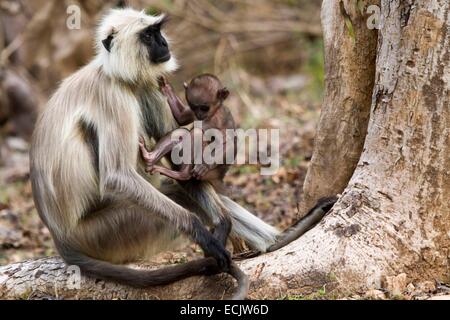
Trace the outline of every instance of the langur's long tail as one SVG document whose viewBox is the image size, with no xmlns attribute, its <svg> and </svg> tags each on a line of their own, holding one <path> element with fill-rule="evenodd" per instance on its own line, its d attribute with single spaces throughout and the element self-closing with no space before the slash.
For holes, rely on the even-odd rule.
<svg viewBox="0 0 450 320">
<path fill-rule="evenodd" d="M 153 286 L 169 284 L 192 276 L 203 275 L 211 275 L 219 273 L 219 268 L 214 258 L 204 258 L 169 267 L 165 267 L 157 270 L 137 270 L 122 265 L 118 265 L 90 257 L 60 242 L 55 241 L 56 248 L 65 262 L 70 265 L 75 265 L 79 267 L 84 275 L 93 277 L 107 281 L 111 281 L 137 288 L 147 288 Z"/>
<path fill-rule="evenodd" d="M 316 205 L 302 218 L 293 225 L 283 232 L 279 239 L 275 244 L 268 248 L 267 252 L 272 252 L 277 250 L 285 246 L 293 241 L 297 239 L 311 229 L 321 221 L 324 216 L 328 213 L 337 201 L 337 197 L 329 197 L 320 199 Z"/>
<path fill-rule="evenodd" d="M 221 199 L 231 216 L 232 220 L 232 229 L 231 233 L 245 240 L 248 245 L 252 247 L 252 248 L 261 252 L 266 252 L 269 247 L 276 243 L 277 238 L 280 234 L 280 231 L 266 223 L 236 203 L 226 196 L 220 195 Z"/>
<path fill-rule="evenodd" d="M 336 197 L 323 198 L 319 200 L 315 207 L 310 210 L 306 216 L 301 219 L 285 231 L 281 232 L 263 221 L 227 197 L 221 195 L 222 201 L 229 211 L 232 217 L 232 233 L 243 239 L 255 250 L 262 252 L 272 252 L 283 247 L 301 236 L 316 225 L 334 205 L 337 200 Z"/>
<path fill-rule="evenodd" d="M 209 275 L 213 275 L 220 272 L 217 263 L 214 258 L 203 258 L 177 265 L 163 268 L 156 270 L 138 270 L 123 266 L 92 258 L 69 247 L 58 242 L 56 246 L 60 254 L 68 265 L 77 265 L 85 275 L 93 277 L 107 281 L 111 281 L 137 288 L 146 288 L 159 285 L 166 285 L 192 276 Z M 237 292 L 233 295 L 232 300 L 244 300 L 247 296 L 249 289 L 249 278 L 233 261 L 230 267 L 229 274 L 236 279 L 238 285 Z"/>
<path fill-rule="evenodd" d="M 235 262 L 233 262 L 230 267 L 230 269 L 229 274 L 235 278 L 238 284 L 238 287 L 237 292 L 233 295 L 232 300 L 245 300 L 247 297 L 249 290 L 250 283 L 249 281 L 249 277 L 237 266 Z"/>
</svg>

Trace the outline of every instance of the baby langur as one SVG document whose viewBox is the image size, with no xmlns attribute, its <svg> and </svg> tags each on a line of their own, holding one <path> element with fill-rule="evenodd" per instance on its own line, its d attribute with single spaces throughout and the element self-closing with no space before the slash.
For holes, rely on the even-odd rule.
<svg viewBox="0 0 450 320">
<path fill-rule="evenodd" d="M 234 141 L 226 141 L 226 129 L 235 129 L 235 123 L 230 111 L 223 103 L 229 95 L 229 91 L 223 86 L 218 78 L 209 74 L 204 74 L 194 78 L 190 83 L 185 85 L 188 106 L 184 105 L 171 86 L 163 76 L 159 80 L 160 90 L 166 97 L 174 117 L 180 126 L 185 126 L 196 120 L 202 121 L 202 129 L 194 128 L 180 139 L 173 139 L 173 132 L 169 133 L 159 141 L 151 153 L 146 149 L 144 139 L 140 138 L 140 146 L 141 152 L 147 166 L 147 172 L 156 173 L 158 172 L 166 176 L 179 181 L 184 181 L 195 179 L 210 182 L 216 189 L 223 190 L 223 179 L 229 167 L 226 163 L 227 153 L 231 153 L 234 159 L 236 152 Z M 221 133 L 223 138 L 223 162 L 219 164 L 215 163 L 211 164 L 202 163 L 196 165 L 192 162 L 175 166 L 177 170 L 171 170 L 165 167 L 154 165 L 158 162 L 178 145 L 183 143 L 183 139 L 191 139 L 190 147 L 194 145 L 194 139 L 202 139 L 202 152 L 209 144 L 203 137 L 203 132 L 209 129 L 218 129 Z M 247 276 L 233 263 L 229 272 L 238 281 L 239 287 L 238 294 L 234 297 L 246 298 L 249 284 Z M 213 235 L 225 246 L 231 230 L 231 224 L 223 223 L 214 228 Z M 191 149 L 191 159 L 195 159 L 194 148 Z M 225 209 L 222 214 L 228 215 Z"/>
<path fill-rule="evenodd" d="M 180 126 L 188 125 L 196 119 L 202 121 L 202 130 L 218 129 L 226 136 L 225 129 L 235 129 L 235 124 L 230 110 L 223 104 L 230 92 L 224 88 L 217 77 L 207 74 L 195 77 L 189 84 L 185 84 L 187 107 L 174 92 L 172 87 L 163 76 L 159 80 L 160 89 L 167 98 L 168 103 L 176 120 Z M 189 163 L 176 167 L 177 171 L 154 165 L 179 144 L 183 141 L 172 139 L 173 131 L 159 141 L 152 152 L 148 152 L 141 138 L 140 145 L 142 156 L 147 165 L 147 172 L 155 173 L 157 172 L 177 180 L 185 181 L 193 178 L 209 182 L 219 190 L 223 190 L 223 179 L 229 167 L 224 164 L 218 164 L 208 165 L 204 163 L 196 165 Z M 274 244 L 268 247 L 265 252 L 273 252 L 295 240 L 316 225 L 325 215 L 337 201 L 336 197 L 321 198 L 316 205 L 301 219 L 282 233 Z M 244 259 L 253 257 L 261 254 L 259 250 L 246 251 L 239 237 L 232 235 L 230 239 L 235 250 L 235 259 Z M 225 245 L 230 232 L 226 223 L 222 223 L 215 231 L 217 239 Z M 236 157 L 235 141 L 224 140 L 224 161 L 227 154 L 232 153 Z M 186 137 L 193 140 L 197 133 L 197 138 L 204 140 L 202 136 L 203 132 L 198 133 L 194 128 Z M 203 150 L 209 142 L 203 142 Z M 195 159 L 193 153 L 191 159 Z M 190 146 L 194 144 L 192 140 Z"/>
<path fill-rule="evenodd" d="M 191 139 L 190 145 L 194 146 L 194 139 L 201 139 L 202 143 L 202 152 L 210 144 L 203 137 L 204 130 L 213 129 L 218 129 L 225 139 L 227 129 L 235 129 L 235 123 L 231 113 L 223 103 L 229 95 L 229 91 L 223 87 L 219 79 L 211 74 L 204 74 L 194 78 L 189 85 L 185 84 L 186 94 L 187 106 L 177 97 L 171 85 L 166 82 L 165 78 L 160 78 L 160 88 L 162 92 L 167 98 L 169 105 L 176 120 L 180 126 L 186 125 L 198 120 L 202 122 L 202 129 L 196 128 L 192 129 L 186 138 Z M 179 144 L 183 143 L 182 139 L 173 140 L 173 131 L 159 141 L 152 152 L 147 151 L 141 140 L 141 151 L 147 165 L 147 171 L 153 173 L 160 173 L 174 179 L 184 181 L 194 178 L 211 182 L 215 187 L 220 185 L 229 167 L 225 164 L 227 152 L 233 153 L 233 160 L 235 155 L 234 140 L 230 141 L 223 139 L 223 162 L 220 164 L 208 164 L 204 162 L 196 165 L 192 163 L 183 164 L 178 167 L 176 171 L 160 166 L 154 166 L 157 162 Z M 195 158 L 193 149 L 191 160 Z"/>
</svg>

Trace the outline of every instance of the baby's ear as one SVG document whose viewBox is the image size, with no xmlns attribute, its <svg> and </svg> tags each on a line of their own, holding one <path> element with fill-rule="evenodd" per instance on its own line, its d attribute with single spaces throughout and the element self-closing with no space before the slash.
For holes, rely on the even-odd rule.
<svg viewBox="0 0 450 320">
<path fill-rule="evenodd" d="M 185 89 L 188 89 L 188 83 L 186 82 L 184 82 L 183 85 Z"/>
<path fill-rule="evenodd" d="M 223 101 L 227 99 L 230 94 L 229 90 L 225 87 L 221 89 L 220 89 L 217 94 L 217 98 L 221 101 Z"/>
</svg>

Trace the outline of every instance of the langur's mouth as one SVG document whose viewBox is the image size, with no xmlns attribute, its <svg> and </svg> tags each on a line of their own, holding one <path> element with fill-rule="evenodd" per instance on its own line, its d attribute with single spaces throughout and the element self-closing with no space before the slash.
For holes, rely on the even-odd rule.
<svg viewBox="0 0 450 320">
<path fill-rule="evenodd" d="M 155 58 L 153 62 L 158 64 L 166 62 L 170 60 L 171 56 L 171 54 L 169 53 L 161 57 Z"/>
</svg>

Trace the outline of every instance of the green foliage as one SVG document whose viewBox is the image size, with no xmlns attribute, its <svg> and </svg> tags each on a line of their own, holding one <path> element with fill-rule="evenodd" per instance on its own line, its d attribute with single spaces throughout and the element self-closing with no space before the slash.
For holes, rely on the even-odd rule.
<svg viewBox="0 0 450 320">
<path fill-rule="evenodd" d="M 306 89 L 308 94 L 314 102 L 321 102 L 323 97 L 324 85 L 325 72 L 324 67 L 324 45 L 322 39 L 313 40 L 307 49 L 308 53 L 308 60 L 304 67 L 303 72 L 308 75 L 311 80 L 309 84 Z"/>
<path fill-rule="evenodd" d="M 283 1 L 286 5 L 291 6 L 293 7 L 298 5 L 301 1 L 295 0 L 285 0 Z"/>
<path fill-rule="evenodd" d="M 327 288 L 323 287 L 316 292 L 310 294 L 304 295 L 300 294 L 296 295 L 288 295 L 282 298 L 282 300 L 296 301 L 307 300 L 326 300 L 333 299 L 337 298 L 327 294 L 326 289 Z"/>
<path fill-rule="evenodd" d="M 158 15 L 162 12 L 157 8 L 151 6 L 146 9 L 146 14 L 151 15 Z"/>
<path fill-rule="evenodd" d="M 361 15 L 364 16 L 366 7 L 367 5 L 366 1 L 362 0 L 358 0 L 357 3 L 357 7 Z"/>
<path fill-rule="evenodd" d="M 345 24 L 350 36 L 354 42 L 356 38 L 355 35 L 355 31 L 353 25 L 353 24 L 350 18 L 346 17 L 345 18 Z"/>
<path fill-rule="evenodd" d="M 188 262 L 188 258 L 183 256 L 184 257 L 181 257 L 175 260 L 174 263 L 177 264 L 184 264 Z"/>
<path fill-rule="evenodd" d="M 289 295 L 284 298 L 281 300 L 295 301 L 308 300 L 308 299 L 304 297 L 306 296 L 300 295 Z"/>
<path fill-rule="evenodd" d="M 320 289 L 319 289 L 317 293 L 319 297 L 325 297 L 326 293 L 326 288 L 324 287 Z"/>
<path fill-rule="evenodd" d="M 146 10 L 146 13 L 150 15 L 158 15 L 162 13 L 162 11 L 168 12 L 174 8 L 174 1 L 172 0 L 161 0 L 163 1 L 159 1 L 159 5 L 157 6 L 148 6 Z M 163 10 L 161 9 L 164 8 Z"/>
<path fill-rule="evenodd" d="M 248 174 L 256 173 L 258 172 L 258 168 L 256 166 L 248 165 L 245 165 L 237 167 L 238 172 L 243 175 Z"/>
<path fill-rule="evenodd" d="M 6 190 L 6 188 L 2 188 L 4 187 L 0 188 L 0 203 L 4 203 L 5 204 L 9 202 L 9 196 Z"/>
<path fill-rule="evenodd" d="M 295 156 L 291 158 L 285 160 L 285 165 L 290 168 L 298 168 L 299 165 L 305 160 L 304 156 Z"/>
</svg>

